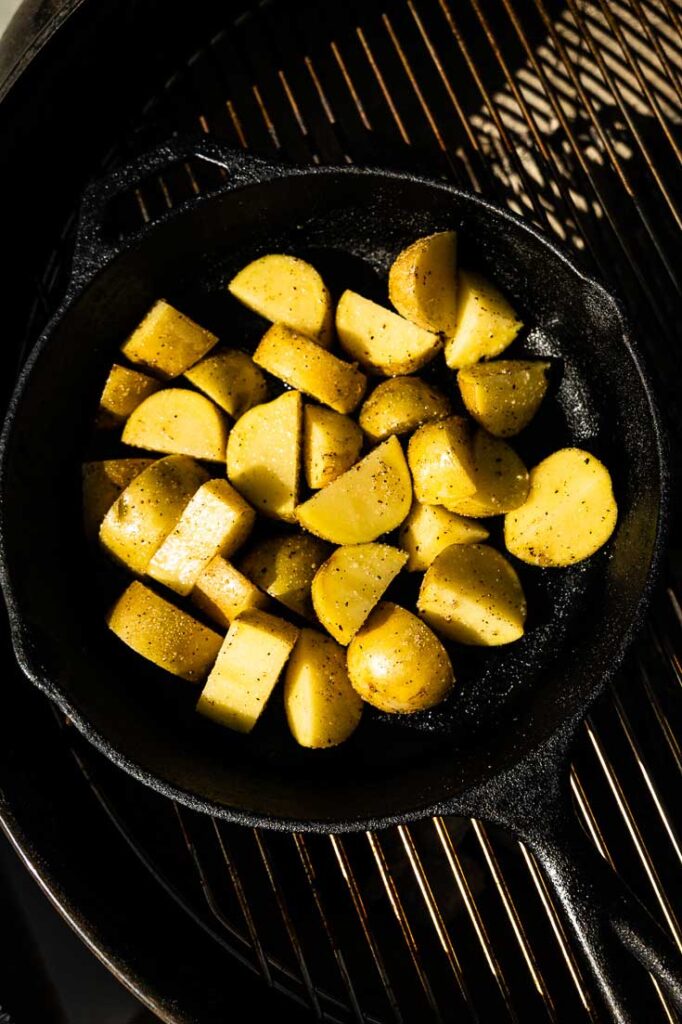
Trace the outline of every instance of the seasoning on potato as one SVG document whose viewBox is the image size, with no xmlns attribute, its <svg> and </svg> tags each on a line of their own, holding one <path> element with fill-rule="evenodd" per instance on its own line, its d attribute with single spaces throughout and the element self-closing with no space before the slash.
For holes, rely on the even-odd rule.
<svg viewBox="0 0 682 1024">
<path fill-rule="evenodd" d="M 389 376 L 408 374 L 416 371 L 432 360 L 442 347 L 440 336 L 415 325 L 397 314 L 347 289 L 340 299 L 336 313 L 336 329 L 341 345 L 349 355 L 367 369 Z"/>
<path fill-rule="evenodd" d="M 453 334 L 456 328 L 458 315 L 456 262 L 457 252 L 457 234 L 449 229 L 418 239 L 401 252 L 391 266 L 389 274 L 389 297 L 396 310 L 405 318 L 427 330 L 448 336 Z"/>
<path fill-rule="evenodd" d="M 547 391 L 549 363 L 545 361 L 511 360 L 497 360 L 487 363 L 479 363 L 459 370 L 457 376 L 460 392 L 468 412 L 491 434 L 498 437 L 508 437 L 516 435 L 529 424 L 536 414 Z"/>
<path fill-rule="evenodd" d="M 384 440 L 393 434 L 398 435 L 411 432 L 423 424 L 432 421 L 446 418 L 452 414 L 452 408 L 449 399 L 435 388 L 416 377 L 395 377 L 379 384 L 361 407 L 358 421 L 362 429 L 372 442 Z"/>
<path fill-rule="evenodd" d="M 507 512 L 519 507 L 528 496 L 529 476 L 525 465 L 510 445 L 501 439 L 493 437 L 480 428 L 475 432 L 471 446 L 472 473 L 471 478 L 475 486 L 474 492 L 445 500 L 443 504 L 452 511 L 465 516 L 476 517 L 487 517 Z"/>
<path fill-rule="evenodd" d="M 418 429 L 410 439 L 408 447 L 408 460 L 413 479 L 415 497 L 422 503 L 450 506 L 458 500 L 476 492 L 469 423 L 463 417 L 453 416 L 443 421 L 427 423 Z"/>
<path fill-rule="evenodd" d="M 130 362 L 140 365 L 165 380 L 179 376 L 205 356 L 217 343 L 218 337 L 163 300 L 158 300 L 143 320 L 121 347 L 121 352 Z"/>
<path fill-rule="evenodd" d="M 227 629 L 242 612 L 252 608 L 260 609 L 267 608 L 270 598 L 256 586 L 233 565 L 223 557 L 219 555 L 212 559 L 198 577 L 190 595 L 195 606 L 220 626 Z"/>
<path fill-rule="evenodd" d="M 265 401 L 267 397 L 267 385 L 264 375 L 246 352 L 230 349 L 222 349 L 213 352 L 185 372 L 184 377 L 236 420 L 252 407 Z"/>
<path fill-rule="evenodd" d="M 162 453 L 187 455 L 211 461 L 224 462 L 228 431 L 227 423 L 223 414 L 207 397 L 189 390 L 174 388 L 156 392 L 144 400 L 132 413 L 126 422 L 122 435 L 123 443 L 131 446 Z"/>
<path fill-rule="evenodd" d="M 255 545 L 238 563 L 245 576 L 274 599 L 305 618 L 315 620 L 311 598 L 311 586 L 316 573 L 330 553 L 329 545 L 316 537 L 300 534 L 268 538 Z"/>
<path fill-rule="evenodd" d="M 346 664 L 345 650 L 329 637 L 310 629 L 302 629 L 286 670 L 284 682 L 284 703 L 287 720 L 293 737 L 301 746 L 317 749 L 335 746 L 345 741 L 357 728 L 362 717 L 363 701 L 350 684 Z"/>
<path fill-rule="evenodd" d="M 424 504 L 415 501 L 399 532 L 399 545 L 408 554 L 407 571 L 425 571 L 441 551 L 453 544 L 475 543 L 487 540 L 489 536 L 488 530 L 479 522 L 456 514 L 441 506 Z"/>
<path fill-rule="evenodd" d="M 96 422 L 99 428 L 110 429 L 120 426 L 141 403 L 146 398 L 162 387 L 159 381 L 147 375 L 114 363 L 109 373 L 101 397 Z"/>
<path fill-rule="evenodd" d="M 132 459 L 113 459 L 85 462 L 82 467 L 83 520 L 87 540 L 95 540 L 104 517 L 121 493 L 140 473 L 151 465 L 154 460 L 150 458 L 136 458 Z"/>
<path fill-rule="evenodd" d="M 318 406 L 306 404 L 304 411 L 303 434 L 303 460 L 306 483 L 312 489 L 319 489 L 326 486 L 353 466 L 359 457 L 363 442 L 362 430 L 352 419 L 335 411 Z"/>
<path fill-rule="evenodd" d="M 477 363 L 480 359 L 490 359 L 500 354 L 514 341 L 523 324 L 508 301 L 494 285 L 480 274 L 469 271 L 460 270 L 458 277 L 457 306 L 457 319 L 455 330 L 445 343 L 445 359 L 450 368 L 457 369 Z"/>
</svg>

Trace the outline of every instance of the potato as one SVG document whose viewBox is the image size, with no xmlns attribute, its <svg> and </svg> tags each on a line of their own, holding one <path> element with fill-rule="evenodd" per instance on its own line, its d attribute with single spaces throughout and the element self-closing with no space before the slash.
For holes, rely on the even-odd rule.
<svg viewBox="0 0 682 1024">
<path fill-rule="evenodd" d="M 212 559 L 199 576 L 191 593 L 191 599 L 198 608 L 222 627 L 227 628 L 244 611 L 251 608 L 265 608 L 269 603 L 269 598 L 222 556 L 218 555 Z"/>
<path fill-rule="evenodd" d="M 184 377 L 236 420 L 256 404 L 264 402 L 267 397 L 267 386 L 264 376 L 248 354 L 239 350 L 223 349 L 212 353 L 185 372 Z"/>
<path fill-rule="evenodd" d="M 517 434 L 528 425 L 535 415 L 545 395 L 548 385 L 547 373 L 551 363 L 542 361 L 508 360 L 498 360 L 488 363 L 481 363 L 459 370 L 457 377 L 461 395 L 468 412 L 491 434 L 498 437 L 508 437 Z"/>
<path fill-rule="evenodd" d="M 393 434 L 397 435 L 410 432 L 426 422 L 445 418 L 451 415 L 452 411 L 449 400 L 439 391 L 415 377 L 396 377 L 379 384 L 362 406 L 359 416 L 359 424 L 372 442 L 382 441 Z"/>
<path fill-rule="evenodd" d="M 154 460 L 141 458 L 139 459 L 117 459 L 87 462 L 82 465 L 83 515 L 85 534 L 90 541 L 97 537 L 100 526 L 105 515 L 122 492 L 140 473 L 151 465 Z"/>
<path fill-rule="evenodd" d="M 190 593 L 201 573 L 216 555 L 230 556 L 241 546 L 250 533 L 255 521 L 255 511 L 225 479 L 215 479 L 207 482 L 198 489 L 184 509 L 176 525 L 157 550 L 150 561 L 147 572 L 149 576 L 184 596 Z"/>
<path fill-rule="evenodd" d="M 512 343 L 523 325 L 509 303 L 497 288 L 481 275 L 468 271 L 460 271 L 458 277 L 457 304 L 457 323 L 452 336 L 445 342 L 445 358 L 449 368 L 458 369 L 475 363 L 482 359 L 489 359 L 498 355 Z"/>
<path fill-rule="evenodd" d="M 425 571 L 441 551 L 453 544 L 463 544 L 479 542 L 488 539 L 489 533 L 478 521 L 460 516 L 443 507 L 435 505 L 426 505 L 415 501 L 407 518 L 399 530 L 399 545 L 408 554 L 407 571 Z"/>
<path fill-rule="evenodd" d="M 279 322 L 316 340 L 318 344 L 326 348 L 331 345 L 333 338 L 333 312 L 330 294 L 318 272 L 308 263 L 292 255 L 273 254 L 262 257 L 247 265 L 229 282 L 228 289 L 232 295 L 253 311 L 274 322 Z"/>
<path fill-rule="evenodd" d="M 392 436 L 349 470 L 296 509 L 297 519 L 303 527 L 318 536 L 337 544 L 353 544 L 371 541 L 399 526 L 408 513 L 412 498 L 412 488 L 409 471 L 398 439 Z"/>
<path fill-rule="evenodd" d="M 312 584 L 312 599 L 315 612 L 321 624 L 339 643 L 347 645 L 366 619 L 387 588 L 403 567 L 407 559 L 407 555 L 388 544 L 369 543 L 339 547 L 318 570 Z"/>
<path fill-rule="evenodd" d="M 126 589 L 107 616 L 107 625 L 124 643 L 138 654 L 169 672 L 189 681 L 199 681 L 207 675 L 217 656 L 223 640 L 222 636 L 199 622 L 186 612 L 159 596 L 139 581 L 134 581 Z"/>
<path fill-rule="evenodd" d="M 244 612 L 232 623 L 198 702 L 197 711 L 220 724 L 243 733 L 250 732 L 264 709 L 298 636 L 299 630 L 284 620 L 259 610 L 252 609 Z"/>
<path fill-rule="evenodd" d="M 410 439 L 408 447 L 408 462 L 412 474 L 415 498 L 422 503 L 451 506 L 453 502 L 476 491 L 469 425 L 463 417 L 454 416 L 442 421 L 428 423 L 419 428 Z"/>
<path fill-rule="evenodd" d="M 97 427 L 107 429 L 120 426 L 145 398 L 157 391 L 161 386 L 159 381 L 145 374 L 114 364 L 107 378 L 100 400 L 96 423 Z"/>
<path fill-rule="evenodd" d="M 442 346 L 440 336 L 415 325 L 397 314 L 347 289 L 342 295 L 336 310 L 336 328 L 340 344 L 350 356 L 367 368 L 386 376 L 395 376 L 414 372 L 433 359 Z"/>
<path fill-rule="evenodd" d="M 586 559 L 606 543 L 615 528 L 618 512 L 609 472 L 603 464 L 589 452 L 575 448 L 565 448 L 552 454 L 530 471 L 530 492 L 525 503 L 505 517 L 504 532 L 506 546 L 513 555 L 530 564 L 544 566 L 566 566 Z"/>
<path fill-rule="evenodd" d="M 108 511 L 100 527 L 99 541 L 110 556 L 137 574 L 142 575 L 146 572 L 152 557 L 174 527 L 196 490 L 209 478 L 203 468 L 187 456 L 171 456 L 156 461 L 132 480 Z"/>
<path fill-rule="evenodd" d="M 261 589 L 290 609 L 309 619 L 314 618 L 311 596 L 311 584 L 316 573 L 329 554 L 329 546 L 318 538 L 298 533 L 294 535 L 269 538 L 258 544 L 241 559 L 240 568 L 247 577 Z"/>
<path fill-rule="evenodd" d="M 497 646 L 513 642 L 523 636 L 526 613 L 526 601 L 518 576 L 509 562 L 495 549 L 483 544 L 451 545 L 439 555 L 427 571 L 422 582 L 418 603 L 419 613 L 436 631 L 453 640 L 466 645 Z"/>
<path fill-rule="evenodd" d="M 300 392 L 286 392 L 274 401 L 253 407 L 238 420 L 230 434 L 227 447 L 227 475 L 234 486 L 259 511 L 268 516 L 294 522 L 298 496 L 301 453 L 302 401 Z"/>
<path fill-rule="evenodd" d="M 324 487 L 350 468 L 357 461 L 362 447 L 363 437 L 362 432 L 356 423 L 348 417 L 328 409 L 306 404 L 304 412 L 303 437 L 303 460 L 307 486 L 314 490 Z"/>
<path fill-rule="evenodd" d="M 443 503 L 452 511 L 462 515 L 474 517 L 487 517 L 511 511 L 524 503 L 528 494 L 529 482 L 528 471 L 519 457 L 509 444 L 478 429 L 475 433 L 472 446 L 473 466 L 473 480 L 476 486 L 475 493 Z"/>
<path fill-rule="evenodd" d="M 434 332 L 440 332 L 450 335 L 454 332 L 457 321 L 457 276 L 456 272 L 457 236 L 455 231 L 443 231 L 418 239 L 401 252 L 391 266 L 389 274 L 389 293 L 390 301 L 401 315 L 422 328 Z"/>
<path fill-rule="evenodd" d="M 389 602 L 381 602 L 348 646 L 347 665 L 350 682 L 356 691 L 365 701 L 386 712 L 412 713 L 433 707 L 445 698 L 454 684 L 454 674 L 448 654 L 439 639 L 419 618 L 403 608 Z"/>
<path fill-rule="evenodd" d="M 179 376 L 205 356 L 217 342 L 217 337 L 163 300 L 158 300 L 144 319 L 120 348 L 130 362 L 141 365 L 162 378 L 169 379 Z"/>
<path fill-rule="evenodd" d="M 224 462 L 228 431 L 227 423 L 223 414 L 208 398 L 189 390 L 174 388 L 160 391 L 145 399 L 129 417 L 123 430 L 122 439 L 123 443 L 136 447 L 164 453 L 182 454 L 212 461 Z"/>
<path fill-rule="evenodd" d="M 345 651 L 330 638 L 310 629 L 302 629 L 288 665 L 284 681 L 284 705 L 289 726 L 293 736 L 300 745 L 313 749 L 335 746 L 345 741 L 359 725 L 364 704 L 351 685 L 347 673 Z"/>
<path fill-rule="evenodd" d="M 275 324 L 263 336 L 254 354 L 254 362 L 289 385 L 309 395 L 340 413 L 349 413 L 355 408 L 363 396 L 366 386 L 366 378 L 355 365 L 344 361 L 326 351 L 308 337 L 282 324 Z"/>
</svg>

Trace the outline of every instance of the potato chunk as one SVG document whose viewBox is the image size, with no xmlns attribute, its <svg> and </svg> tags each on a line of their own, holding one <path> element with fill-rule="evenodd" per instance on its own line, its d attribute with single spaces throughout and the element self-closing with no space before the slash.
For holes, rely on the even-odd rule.
<svg viewBox="0 0 682 1024">
<path fill-rule="evenodd" d="M 141 365 L 165 380 L 177 377 L 206 355 L 217 342 L 217 337 L 163 300 L 158 300 L 143 320 L 121 347 L 121 351 L 132 363 Z"/>
<path fill-rule="evenodd" d="M 440 336 L 415 325 L 397 314 L 347 289 L 342 295 L 336 310 L 336 327 L 340 344 L 350 356 L 367 368 L 386 376 L 393 376 L 415 372 L 433 359 L 442 346 Z"/>
<path fill-rule="evenodd" d="M 161 386 L 159 381 L 145 374 L 114 364 L 107 378 L 100 400 L 96 423 L 98 427 L 106 429 L 119 427 L 145 398 L 157 391 Z"/>
<path fill-rule="evenodd" d="M 126 589 L 107 616 L 107 625 L 124 643 L 138 654 L 169 672 L 189 681 L 199 681 L 207 675 L 217 656 L 222 643 L 222 636 L 199 622 L 186 612 L 159 596 L 139 581 L 134 581 Z"/>
<path fill-rule="evenodd" d="M 407 518 L 400 529 L 399 538 L 399 545 L 408 554 L 407 571 L 424 571 L 429 567 L 441 551 L 453 544 L 461 544 L 474 543 L 486 540 L 490 533 L 477 521 L 456 514 L 441 506 L 422 504 L 415 501 Z"/>
<path fill-rule="evenodd" d="M 301 453 L 302 399 L 299 392 L 288 392 L 271 402 L 255 406 L 240 418 L 231 431 L 227 447 L 227 474 L 231 482 L 256 509 L 267 516 L 293 522 L 298 495 Z"/>
<path fill-rule="evenodd" d="M 497 288 L 481 275 L 468 271 L 460 271 L 458 279 L 457 324 L 451 337 L 445 342 L 445 358 L 449 368 L 458 369 L 475 363 L 482 359 L 489 359 L 498 355 L 512 343 L 523 325 L 509 303 Z"/>
<path fill-rule="evenodd" d="M 189 390 L 175 388 L 159 391 L 143 401 L 131 415 L 125 425 L 121 441 L 131 446 L 164 453 L 182 454 L 212 461 L 224 462 L 228 431 L 227 423 L 222 413 L 208 398 Z"/>
<path fill-rule="evenodd" d="M 312 584 L 312 600 L 315 611 L 320 622 L 339 643 L 347 645 L 366 619 L 387 588 L 403 567 L 408 556 L 389 544 L 368 543 L 338 548 L 318 570 Z"/>
<path fill-rule="evenodd" d="M 476 491 L 469 425 L 462 417 L 454 416 L 443 421 L 427 423 L 418 429 L 410 439 L 408 447 L 408 460 L 413 479 L 415 497 L 422 503 L 451 506 L 453 502 Z"/>
<path fill-rule="evenodd" d="M 244 611 L 251 608 L 266 608 L 270 599 L 221 555 L 212 559 L 199 576 L 191 593 L 191 599 L 198 608 L 222 627 L 227 628 Z"/>
<path fill-rule="evenodd" d="M 449 335 L 454 332 L 457 320 L 457 277 L 456 270 L 457 236 L 455 231 L 442 231 L 417 240 L 402 251 L 391 266 L 389 274 L 389 297 L 396 310 L 404 317 L 424 329 Z"/>
<path fill-rule="evenodd" d="M 243 733 L 250 732 L 264 709 L 298 636 L 299 630 L 284 620 L 259 610 L 250 610 L 244 612 L 232 623 L 198 702 L 197 711 L 222 725 Z"/>
<path fill-rule="evenodd" d="M 443 700 L 454 685 L 454 674 L 448 654 L 440 641 L 426 624 L 404 608 L 389 602 L 383 602 L 374 610 L 365 624 L 354 637 L 348 649 L 347 658 L 348 673 L 352 686 L 365 701 L 386 712 L 412 713 L 430 708 Z"/>
<path fill-rule="evenodd" d="M 436 631 L 449 638 L 466 645 L 497 646 L 513 642 L 523 636 L 526 613 L 526 601 L 518 576 L 509 562 L 496 550 L 486 545 L 453 545 L 444 550 L 435 560 L 424 576 L 418 601 L 419 613 Z"/>
<path fill-rule="evenodd" d="M 473 466 L 473 480 L 476 486 L 474 493 L 443 503 L 452 511 L 471 517 L 484 517 L 496 515 L 513 510 L 523 504 L 528 494 L 529 476 L 525 465 L 509 444 L 478 429 L 474 436 L 472 448 Z"/>
<path fill-rule="evenodd" d="M 308 337 L 281 324 L 275 324 L 263 336 L 254 354 L 254 362 L 289 385 L 309 395 L 340 413 L 349 413 L 355 408 L 363 396 L 366 386 L 366 378 L 355 365 L 344 361 L 326 351 Z"/>
<path fill-rule="evenodd" d="M 313 749 L 335 746 L 345 741 L 356 729 L 362 717 L 363 701 L 351 686 L 347 673 L 345 651 L 330 638 L 310 629 L 303 629 L 288 664 L 284 682 L 284 701 L 287 720 L 293 736 L 300 745 Z"/>
<path fill-rule="evenodd" d="M 317 571 L 329 554 L 329 546 L 318 538 L 298 533 L 294 535 L 269 538 L 256 545 L 241 561 L 240 566 L 246 576 L 277 601 L 306 618 L 314 619 L 311 597 L 311 585 Z"/>
<path fill-rule="evenodd" d="M 230 556 L 245 541 L 255 523 L 255 511 L 225 479 L 215 479 L 207 482 L 198 489 L 184 509 L 176 525 L 157 550 L 149 563 L 147 574 L 182 595 L 189 594 L 201 573 L 216 555 Z"/>
<path fill-rule="evenodd" d="M 82 467 L 83 517 L 86 536 L 91 540 L 96 538 L 102 521 L 114 502 L 133 479 L 152 464 L 153 459 L 118 459 L 86 462 Z"/>
<path fill-rule="evenodd" d="M 352 544 L 368 542 L 397 527 L 407 515 L 412 499 L 412 488 L 409 471 L 398 438 L 391 437 L 345 473 L 297 508 L 296 513 L 299 522 L 309 531 L 336 544 Z"/>
<path fill-rule="evenodd" d="M 195 492 L 209 478 L 204 469 L 187 456 L 171 456 L 156 461 L 132 480 L 107 512 L 99 531 L 100 542 L 108 554 L 137 574 L 145 574 L 152 557 L 174 527 Z"/>
<path fill-rule="evenodd" d="M 326 348 L 330 346 L 333 339 L 332 324 L 333 318 L 331 297 L 319 273 L 308 263 L 292 255 L 270 254 L 253 261 L 241 270 L 229 283 L 227 290 L 247 307 L 267 319 L 284 324 L 316 340 L 318 344 Z"/>
<path fill-rule="evenodd" d="M 457 376 L 461 396 L 468 411 L 490 434 L 499 437 L 508 437 L 517 434 L 527 426 L 536 414 L 548 387 L 547 371 L 551 365 L 546 361 L 497 360 L 489 363 L 481 363 L 461 369 Z"/>
<path fill-rule="evenodd" d="M 441 392 L 415 377 L 395 377 L 378 385 L 360 409 L 359 424 L 372 442 L 382 441 L 393 434 L 399 435 L 410 432 L 426 422 L 446 418 L 451 415 L 452 409 L 449 401 Z"/>
<path fill-rule="evenodd" d="M 362 432 L 356 423 L 348 417 L 331 410 L 307 404 L 304 411 L 303 458 L 306 480 L 310 489 L 318 489 L 325 486 L 349 469 L 357 460 L 361 450 L 363 441 Z"/>
<path fill-rule="evenodd" d="M 504 535 L 507 548 L 513 555 L 530 564 L 544 566 L 566 566 L 586 559 L 606 543 L 615 528 L 618 512 L 609 472 L 603 464 L 589 452 L 575 448 L 566 448 L 555 452 L 531 470 L 529 495 L 525 503 L 505 517 Z"/>
<path fill-rule="evenodd" d="M 267 385 L 263 374 L 246 352 L 229 349 L 223 349 L 212 353 L 185 372 L 184 377 L 236 420 L 256 404 L 264 402 L 267 397 Z"/>
</svg>

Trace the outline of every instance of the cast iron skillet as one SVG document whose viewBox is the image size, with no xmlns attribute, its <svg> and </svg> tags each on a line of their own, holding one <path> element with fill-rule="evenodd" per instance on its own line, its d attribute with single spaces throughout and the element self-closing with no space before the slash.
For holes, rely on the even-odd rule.
<svg viewBox="0 0 682 1024">
<path fill-rule="evenodd" d="M 629 953 L 657 975 L 682 1006 L 682 976 L 671 945 L 586 840 L 572 814 L 568 781 L 569 748 L 577 726 L 620 662 L 647 604 L 662 549 L 667 487 L 664 445 L 653 397 L 619 304 L 535 229 L 495 206 L 440 182 L 374 169 L 275 166 L 204 140 L 176 140 L 92 187 L 84 201 L 72 281 L 65 299 L 23 369 L 11 403 L 2 440 L 1 576 L 18 660 L 27 676 L 53 699 L 95 745 L 123 768 L 172 799 L 234 821 L 282 829 L 339 831 L 381 827 L 432 814 L 469 814 L 506 826 L 530 846 L 553 886 L 615 1020 L 642 1021 L 639 984 Z M 191 712 L 196 692 L 146 665 L 108 633 L 80 525 L 80 471 L 98 395 L 118 345 L 158 296 L 165 297 L 234 344 L 255 343 L 264 326 L 230 299 L 224 287 L 228 275 L 260 253 L 283 250 L 312 258 L 334 290 L 349 286 L 384 302 L 387 266 L 400 248 L 420 235 L 452 226 L 459 231 L 462 259 L 483 269 L 512 296 L 531 329 L 516 350 L 552 356 L 561 385 L 520 449 L 530 463 L 562 444 L 579 444 L 605 460 L 612 472 L 621 515 L 609 546 L 581 566 L 559 570 L 520 569 L 532 609 L 526 638 L 497 652 L 452 650 L 459 686 L 452 699 L 434 711 L 405 719 L 369 713 L 352 741 L 328 753 L 300 750 L 285 736 L 275 699 L 253 736 L 245 739 L 217 728 Z M 119 193 L 193 155 L 226 169 L 224 180 L 213 192 L 190 200 L 124 240 L 107 238 L 106 210 Z"/>
</svg>

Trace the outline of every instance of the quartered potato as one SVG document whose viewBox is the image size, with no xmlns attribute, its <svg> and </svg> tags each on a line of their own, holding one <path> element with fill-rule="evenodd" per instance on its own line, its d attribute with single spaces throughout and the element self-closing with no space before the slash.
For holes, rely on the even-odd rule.
<svg viewBox="0 0 682 1024">
<path fill-rule="evenodd" d="M 106 514 L 121 493 L 140 473 L 151 465 L 154 460 L 141 458 L 139 459 L 116 459 L 87 462 L 82 467 L 83 517 L 86 536 L 92 541 L 96 538 L 101 524 Z"/>
<path fill-rule="evenodd" d="M 472 446 L 473 471 L 472 478 L 476 488 L 474 493 L 444 503 L 449 509 L 462 515 L 474 517 L 487 517 L 511 511 L 524 503 L 528 494 L 529 476 L 526 467 L 511 446 L 501 439 L 493 437 L 479 427 L 474 436 Z"/>
<path fill-rule="evenodd" d="M 457 323 L 454 331 L 445 344 L 445 359 L 450 368 L 457 369 L 497 356 L 512 343 L 523 325 L 509 303 L 498 289 L 480 274 L 461 270 L 458 277 L 457 306 Z"/>
<path fill-rule="evenodd" d="M 217 337 L 163 300 L 158 300 L 141 323 L 120 348 L 129 361 L 142 366 L 164 379 L 170 379 L 180 375 L 205 356 L 218 341 Z"/>
<path fill-rule="evenodd" d="M 283 324 L 316 340 L 318 344 L 326 348 L 331 345 L 333 338 L 332 326 L 333 318 L 331 297 L 320 275 L 310 264 L 294 256 L 279 254 L 262 256 L 245 267 L 229 282 L 228 291 L 250 309 L 269 320 Z"/>
<path fill-rule="evenodd" d="M 362 447 L 363 439 L 362 431 L 353 420 L 332 410 L 312 405 L 306 405 L 304 411 L 303 438 L 303 463 L 307 485 L 312 489 L 318 489 L 330 483 L 347 470 L 357 461 Z"/>
<path fill-rule="evenodd" d="M 555 452 L 530 471 L 530 492 L 525 503 L 505 517 L 504 535 L 507 549 L 522 561 L 538 566 L 566 566 L 586 559 L 601 547 L 610 537 L 615 527 L 618 512 L 609 472 L 603 464 L 589 452 L 575 448 L 566 448 Z"/>
<path fill-rule="evenodd" d="M 227 628 L 242 612 L 252 608 L 266 608 L 269 602 L 269 598 L 222 556 L 218 555 L 212 559 L 199 576 L 191 593 L 191 598 L 195 606 L 222 627 Z"/>
<path fill-rule="evenodd" d="M 223 349 L 212 353 L 185 372 L 184 377 L 236 420 L 256 404 L 264 402 L 267 397 L 267 386 L 264 375 L 246 352 L 230 349 Z"/>
<path fill-rule="evenodd" d="M 289 726 L 293 736 L 300 745 L 314 749 L 334 746 L 344 742 L 353 732 L 361 720 L 363 701 L 352 687 L 348 678 L 345 650 L 330 638 L 310 629 L 302 629 L 288 664 L 284 681 L 284 705 Z"/>
<path fill-rule="evenodd" d="M 485 541 L 490 533 L 476 520 L 466 518 L 437 505 L 428 505 L 415 501 L 409 514 L 400 529 L 399 536 L 399 545 L 407 553 L 408 559 L 406 566 L 408 571 L 425 571 L 441 551 L 453 544 L 464 544 Z"/>
<path fill-rule="evenodd" d="M 454 685 L 454 674 L 448 654 L 440 641 L 426 624 L 404 608 L 389 602 L 383 602 L 374 610 L 365 624 L 354 637 L 348 649 L 347 662 L 348 673 L 352 686 L 365 701 L 386 712 L 412 713 L 430 708 L 443 700 Z"/>
<path fill-rule="evenodd" d="M 392 436 L 349 470 L 296 509 L 296 515 L 300 524 L 312 533 L 336 544 L 352 544 L 368 542 L 397 527 L 408 514 L 412 498 L 412 487 L 408 467 L 398 439 Z"/>
<path fill-rule="evenodd" d="M 389 297 L 396 310 L 407 319 L 426 330 L 452 335 L 457 325 L 457 275 L 456 270 L 457 236 L 455 231 L 443 231 L 418 239 L 401 252 L 392 265 L 389 274 Z"/>
<path fill-rule="evenodd" d="M 414 372 L 422 367 L 434 357 L 442 346 L 440 336 L 414 324 L 395 313 L 347 289 L 342 295 L 336 310 L 336 328 L 340 344 L 349 355 L 367 368 L 386 376 L 395 376 Z"/>
<path fill-rule="evenodd" d="M 291 522 L 295 521 L 295 509 L 298 497 L 301 449 L 302 411 L 301 393 L 288 392 L 271 402 L 255 406 L 239 419 L 231 431 L 227 447 L 227 474 L 231 482 L 256 509 L 265 515 Z"/>
<path fill-rule="evenodd" d="M 222 412 L 208 398 L 193 391 L 177 388 L 161 390 L 145 399 L 134 411 L 128 419 L 123 430 L 122 441 L 132 446 L 162 453 L 181 454 L 211 461 L 224 462 L 228 431 L 228 425 Z"/>
<path fill-rule="evenodd" d="M 264 708 L 297 640 L 299 630 L 284 620 L 263 611 L 253 609 L 244 612 L 232 623 L 198 702 L 196 711 L 218 723 L 243 733 L 251 732 Z"/>
<path fill-rule="evenodd" d="M 114 363 L 107 378 L 100 400 L 96 423 L 99 428 L 114 428 L 121 425 L 143 400 L 161 388 L 161 383 L 148 375 Z"/>
<path fill-rule="evenodd" d="M 459 370 L 457 377 L 461 395 L 468 412 L 491 434 L 498 437 L 508 437 L 517 434 L 529 424 L 538 410 L 547 390 L 548 384 L 547 372 L 551 364 L 543 361 L 509 360 L 496 360 L 488 363 L 479 363 Z"/>
<path fill-rule="evenodd" d="M 486 545 L 451 545 L 437 557 L 424 576 L 418 601 L 419 613 L 439 634 L 466 645 L 497 646 L 513 642 L 523 636 L 526 613 L 526 601 L 518 576 L 509 562 L 496 550 Z"/>
<path fill-rule="evenodd" d="M 415 497 L 422 503 L 442 505 L 451 508 L 454 502 L 475 492 L 474 471 L 469 424 L 463 417 L 454 416 L 442 421 L 427 423 L 418 429 L 410 439 L 408 447 L 408 460 L 413 479 Z"/>
<path fill-rule="evenodd" d="M 262 590 L 293 611 L 308 619 L 314 618 L 311 596 L 311 585 L 316 573 L 329 554 L 329 545 L 317 538 L 299 532 L 293 535 L 270 538 L 259 543 L 241 559 L 240 567 L 244 574 Z"/>
<path fill-rule="evenodd" d="M 452 412 L 450 401 L 440 392 L 417 377 L 395 377 L 378 385 L 361 408 L 358 422 L 371 441 L 376 442 L 383 440 L 393 434 L 399 435 L 410 432 L 426 422 L 447 418 Z"/>
<path fill-rule="evenodd" d="M 408 554 L 387 544 L 368 543 L 339 547 L 318 570 L 312 584 L 312 599 L 315 612 L 320 622 L 339 643 L 347 645 L 405 564 Z"/>
<path fill-rule="evenodd" d="M 303 334 L 281 324 L 275 324 L 263 336 L 254 354 L 254 362 L 289 385 L 309 395 L 340 413 L 351 413 L 363 396 L 366 386 L 366 378 L 354 364 L 348 363 L 328 352 Z"/>
<path fill-rule="evenodd" d="M 206 677 L 217 656 L 223 641 L 222 636 L 199 622 L 191 616 L 138 581 L 134 581 L 126 589 L 107 616 L 107 625 L 124 643 L 138 654 L 174 675 L 193 682 L 199 681 Z"/>
</svg>

